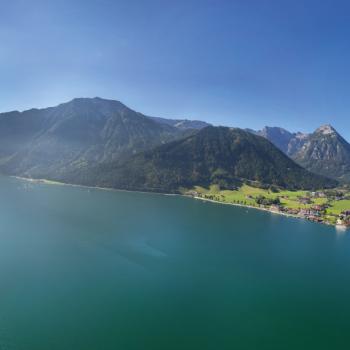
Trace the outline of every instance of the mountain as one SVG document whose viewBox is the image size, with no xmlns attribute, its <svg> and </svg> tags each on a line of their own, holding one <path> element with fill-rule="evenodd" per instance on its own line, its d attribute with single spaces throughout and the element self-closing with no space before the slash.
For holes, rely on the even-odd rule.
<svg viewBox="0 0 350 350">
<path fill-rule="evenodd" d="M 299 164 L 311 172 L 344 181 L 350 181 L 350 144 L 330 125 L 325 125 L 320 127 L 314 132 L 310 134 L 300 133 L 291 133 L 283 128 L 273 127 L 266 127 L 259 131 L 253 133 L 263 136 L 270 141 Z"/>
<path fill-rule="evenodd" d="M 136 153 L 187 135 L 182 129 L 152 120 L 151 118 L 130 109 L 120 102 L 98 98 L 78 98 L 54 107 L 43 109 L 34 109 L 23 112 L 0 113 L 0 170 L 5 173 L 38 178 L 39 177 L 61 179 L 68 173 L 79 168 L 88 168 L 93 165 L 118 161 Z"/>
<path fill-rule="evenodd" d="M 310 173 L 298 165 L 266 139 L 243 130 L 234 128 L 209 126 L 190 136 L 157 147 L 151 150 L 135 155 L 122 164 L 108 164 L 98 167 L 89 173 L 81 174 L 75 178 L 69 178 L 68 183 L 77 180 L 87 185 L 95 183 L 99 186 L 123 189 L 168 192 L 178 192 L 181 187 L 190 188 L 196 185 L 206 186 L 216 183 L 225 188 L 229 188 L 247 180 L 258 182 L 262 185 L 275 185 L 291 189 L 313 189 L 336 185 L 335 181 Z"/>
<path fill-rule="evenodd" d="M 255 132 L 255 134 L 259 135 L 266 138 L 286 154 L 292 156 L 302 147 L 304 143 L 307 138 L 308 134 L 304 134 L 299 132 L 295 133 L 292 133 L 282 128 L 278 127 L 271 127 L 267 126 L 260 130 Z"/>
<path fill-rule="evenodd" d="M 153 120 L 159 123 L 172 126 L 183 130 L 192 129 L 196 129 L 198 130 L 211 125 L 211 124 L 201 121 L 197 120 L 179 119 L 169 119 L 157 117 L 149 117 Z"/>
<path fill-rule="evenodd" d="M 287 154 L 294 159 L 294 155 L 300 150 L 307 141 L 309 137 L 309 134 L 300 132 L 295 132 L 297 133 L 293 133 L 293 137 L 290 141 L 288 145 Z"/>
<path fill-rule="evenodd" d="M 350 144 L 330 125 L 324 125 L 319 128 L 313 133 L 309 135 L 301 148 L 297 152 L 293 154 L 293 159 L 307 169 L 315 173 L 322 174 L 329 177 L 336 178 L 343 181 L 350 181 Z"/>
<path fill-rule="evenodd" d="M 290 141 L 293 137 L 293 134 L 282 128 L 274 127 L 266 127 L 257 134 L 259 134 L 269 140 L 274 140 L 273 143 L 286 154 L 288 151 L 288 145 Z"/>
</svg>

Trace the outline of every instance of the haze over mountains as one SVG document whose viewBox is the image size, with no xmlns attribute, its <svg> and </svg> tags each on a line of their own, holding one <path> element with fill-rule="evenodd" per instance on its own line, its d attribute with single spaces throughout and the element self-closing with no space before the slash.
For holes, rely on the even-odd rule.
<svg viewBox="0 0 350 350">
<path fill-rule="evenodd" d="M 157 117 L 148 117 L 155 121 L 164 124 L 172 126 L 177 128 L 180 129 L 186 130 L 187 129 L 196 129 L 198 130 L 210 125 L 209 123 L 202 121 L 197 120 L 179 119 L 169 119 Z"/>
<path fill-rule="evenodd" d="M 130 155 L 138 152 L 175 139 L 184 135 L 189 129 L 177 127 L 157 122 L 142 114 L 134 111 L 125 106 L 121 102 L 96 98 L 91 99 L 79 98 L 58 106 L 40 110 L 34 109 L 22 113 L 14 112 L 0 114 L 0 168 L 9 173 L 32 177 L 53 177 L 60 178 L 69 172 L 79 168 L 87 168 L 93 164 L 107 162 L 118 161 Z"/>
<path fill-rule="evenodd" d="M 120 102 L 98 98 L 79 98 L 55 107 L 0 114 L 0 171 L 7 174 L 35 178 L 42 178 L 80 184 L 96 185 L 117 188 L 149 190 L 167 192 L 177 192 L 180 187 L 191 187 L 197 185 L 207 186 L 213 183 L 229 188 L 245 181 L 253 181 L 261 185 L 273 185 L 294 189 L 303 188 L 307 189 L 336 186 L 336 181 L 309 172 L 288 157 L 298 154 L 298 162 L 316 173 L 325 173 L 322 162 L 312 163 L 316 153 L 311 152 L 310 148 L 317 147 L 326 152 L 329 160 L 334 153 L 333 147 L 338 153 L 338 136 L 334 137 L 334 133 L 323 130 L 321 138 L 289 133 L 283 129 L 267 128 L 263 131 L 254 133 L 239 129 L 224 127 L 214 127 L 205 122 L 182 119 L 170 119 L 146 116 L 131 109 Z M 342 139 L 344 151 L 340 156 L 345 157 L 347 150 L 346 141 Z M 333 146 L 326 149 L 321 144 L 328 143 L 329 137 Z M 319 157 L 317 152 L 318 160 L 326 159 L 326 156 Z M 341 171 L 345 172 L 347 168 L 343 167 Z M 306 161 L 311 158 L 311 164 Z"/>
</svg>

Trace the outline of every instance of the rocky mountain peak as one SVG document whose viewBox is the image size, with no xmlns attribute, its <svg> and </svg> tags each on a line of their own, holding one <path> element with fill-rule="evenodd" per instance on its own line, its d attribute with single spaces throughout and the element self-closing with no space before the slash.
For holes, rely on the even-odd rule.
<svg viewBox="0 0 350 350">
<path fill-rule="evenodd" d="M 334 134 L 338 133 L 336 131 L 330 124 L 320 126 L 318 129 L 316 129 L 315 133 L 326 135 Z"/>
</svg>

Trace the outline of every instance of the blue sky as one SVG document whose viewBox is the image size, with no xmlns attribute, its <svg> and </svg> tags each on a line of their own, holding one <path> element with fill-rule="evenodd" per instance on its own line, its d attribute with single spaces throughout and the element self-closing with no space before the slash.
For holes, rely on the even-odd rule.
<svg viewBox="0 0 350 350">
<path fill-rule="evenodd" d="M 173 1 L 63 0 L 0 0 L 0 111 L 49 106 L 78 97 L 102 97 L 116 99 L 145 114 L 167 117 L 185 117 L 205 120 L 216 124 L 256 128 L 266 125 L 277 125 L 293 130 L 311 131 L 321 124 L 331 123 L 348 139 L 350 139 L 350 27 L 348 20 L 350 5 L 348 1 L 277 0 L 207 1 Z"/>
</svg>

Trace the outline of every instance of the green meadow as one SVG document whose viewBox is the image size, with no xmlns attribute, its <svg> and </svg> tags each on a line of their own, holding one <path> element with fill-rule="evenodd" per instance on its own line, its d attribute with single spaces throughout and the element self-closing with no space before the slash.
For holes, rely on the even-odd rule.
<svg viewBox="0 0 350 350">
<path fill-rule="evenodd" d="M 350 200 L 347 199 L 338 201 L 327 198 L 312 198 L 309 191 L 297 191 L 281 190 L 277 192 L 274 192 L 270 190 L 250 186 L 246 184 L 236 190 L 221 190 L 218 185 L 213 185 L 208 188 L 197 186 L 193 189 L 203 197 L 210 198 L 221 202 L 254 206 L 257 206 L 255 199 L 259 196 L 263 196 L 270 199 L 279 198 L 281 203 L 285 208 L 294 209 L 306 209 L 316 205 L 328 204 L 327 215 L 333 216 L 334 215 L 338 216 L 343 210 L 350 210 Z M 310 197 L 312 203 L 308 204 L 303 204 L 299 202 L 300 197 Z"/>
</svg>

